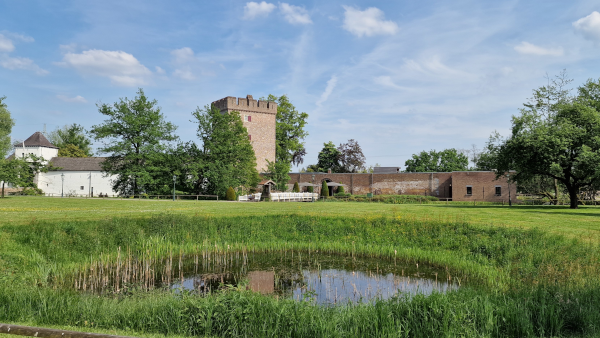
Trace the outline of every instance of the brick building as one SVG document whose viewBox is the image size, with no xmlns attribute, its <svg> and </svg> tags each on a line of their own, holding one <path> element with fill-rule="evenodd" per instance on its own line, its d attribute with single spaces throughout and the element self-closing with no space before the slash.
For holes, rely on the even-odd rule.
<svg viewBox="0 0 600 338">
<path fill-rule="evenodd" d="M 273 102 L 254 100 L 251 94 L 244 98 L 238 98 L 229 96 L 212 103 L 223 113 L 228 113 L 234 111 L 239 112 L 242 119 L 244 127 L 248 130 L 248 136 L 255 152 L 257 163 L 257 170 L 260 172 L 265 172 L 267 168 L 267 160 L 275 162 L 276 140 L 276 124 L 277 104 Z"/>
<path fill-rule="evenodd" d="M 376 195 L 422 195 L 433 196 L 443 199 L 450 199 L 454 201 L 473 201 L 508 202 L 509 194 L 509 185 L 505 177 L 496 180 L 496 173 L 491 171 L 460 171 L 458 172 L 432 173 L 358 173 L 354 174 L 348 173 L 294 173 L 290 174 L 291 179 L 288 183 L 290 190 L 295 182 L 321 184 L 323 181 L 341 183 L 347 193 L 358 194 L 372 193 Z M 512 201 L 516 203 L 516 184 L 510 184 L 510 196 Z"/>
</svg>

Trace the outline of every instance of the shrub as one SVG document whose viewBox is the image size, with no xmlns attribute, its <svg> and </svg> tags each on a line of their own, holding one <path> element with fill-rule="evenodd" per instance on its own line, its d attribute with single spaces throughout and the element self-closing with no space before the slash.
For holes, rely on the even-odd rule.
<svg viewBox="0 0 600 338">
<path fill-rule="evenodd" d="M 226 200 L 231 201 L 235 201 L 237 198 L 236 194 L 233 188 L 231 187 L 230 186 L 227 190 L 226 195 Z"/>
<path fill-rule="evenodd" d="M 314 192 L 314 188 L 313 186 L 309 186 L 308 188 L 307 186 L 307 192 L 312 193 Z"/>
<path fill-rule="evenodd" d="M 295 182 L 293 187 L 292 192 L 296 193 L 300 191 L 299 187 L 298 182 Z"/>
<path fill-rule="evenodd" d="M 40 195 L 44 195 L 44 193 L 41 189 L 32 187 L 28 187 L 26 188 L 25 188 L 17 194 L 21 195 L 34 196 Z"/>
<path fill-rule="evenodd" d="M 343 186 L 339 186 L 337 192 L 339 194 L 344 194 L 341 196 L 345 196 L 345 191 Z M 341 185 L 341 182 L 340 183 Z"/>
<path fill-rule="evenodd" d="M 326 180 L 322 182 L 321 192 L 321 196 L 324 197 L 328 197 L 329 195 L 329 191 Z"/>
</svg>

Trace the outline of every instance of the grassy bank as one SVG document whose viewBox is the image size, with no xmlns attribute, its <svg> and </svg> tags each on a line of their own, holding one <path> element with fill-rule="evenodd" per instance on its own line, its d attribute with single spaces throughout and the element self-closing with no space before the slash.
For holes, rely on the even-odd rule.
<svg viewBox="0 0 600 338">
<path fill-rule="evenodd" d="M 377 215 L 395 217 L 399 215 L 423 220 L 448 221 L 464 221 L 474 225 L 493 226 L 503 226 L 519 228 L 537 228 L 544 232 L 548 232 L 582 240 L 600 243 L 600 207 L 584 206 L 577 210 L 571 210 L 564 206 L 515 206 L 511 207 L 498 205 L 489 206 L 456 204 L 441 202 L 426 205 L 412 204 L 359 203 L 355 202 L 339 203 L 279 203 L 275 202 L 263 203 L 249 203 L 202 201 L 177 201 L 93 199 L 68 199 L 36 197 L 12 197 L 0 200 L 0 227 L 12 224 L 27 224 L 37 221 L 69 221 L 100 220 L 112 217 L 145 218 L 165 213 L 173 213 L 192 216 L 267 216 L 295 214 L 313 216 L 338 216 L 351 218 Z"/>
<path fill-rule="evenodd" d="M 0 229 L 0 321 L 79 326 L 91 325 L 96 328 L 134 330 L 138 332 L 189 335 L 280 337 L 350 336 L 371 337 L 393 336 L 426 337 L 463 335 L 468 336 L 512 337 L 587 334 L 597 334 L 600 329 L 600 286 L 596 277 L 600 270 L 599 249 L 595 242 L 577 240 L 533 230 L 475 225 L 460 220 L 428 218 L 392 210 L 386 215 L 369 214 L 365 217 L 322 216 L 301 211 L 286 214 L 218 217 L 207 215 L 154 214 L 148 217 L 120 217 L 78 221 L 67 218 L 63 220 L 36 220 L 23 224 L 4 224 Z M 450 293 L 379 302 L 374 306 L 324 308 L 287 300 L 279 300 L 242 290 L 235 289 L 206 297 L 155 292 L 101 297 L 54 287 L 57 281 L 74 271 L 89 271 L 89 265 L 101 259 L 105 262 L 115 262 L 120 252 L 129 251 L 141 258 L 200 253 L 210 251 L 225 255 L 243 251 L 281 251 L 316 250 L 353 255 L 387 258 L 448 268 L 452 275 L 465 275 L 472 286 Z M 237 203 L 222 203 L 230 206 L 233 215 L 246 206 Z M 308 204 L 290 204 L 298 208 Z"/>
</svg>

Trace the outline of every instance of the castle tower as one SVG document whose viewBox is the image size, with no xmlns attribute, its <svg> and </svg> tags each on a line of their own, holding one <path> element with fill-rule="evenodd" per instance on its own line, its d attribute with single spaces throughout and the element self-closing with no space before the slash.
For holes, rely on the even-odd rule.
<svg viewBox="0 0 600 338">
<path fill-rule="evenodd" d="M 242 119 L 244 127 L 246 128 L 257 159 L 257 169 L 260 174 L 267 171 L 267 159 L 271 162 L 275 162 L 276 142 L 276 122 L 277 104 L 273 102 L 261 101 L 254 100 L 251 94 L 244 98 L 238 98 L 229 96 L 225 98 L 218 100 L 212 103 L 223 113 L 228 113 L 234 111 L 239 112 Z"/>
</svg>

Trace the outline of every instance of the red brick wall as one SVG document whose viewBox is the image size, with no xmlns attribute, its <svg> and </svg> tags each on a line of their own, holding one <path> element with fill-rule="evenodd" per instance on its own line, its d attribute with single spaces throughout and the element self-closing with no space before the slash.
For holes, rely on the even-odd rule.
<svg viewBox="0 0 600 338">
<path fill-rule="evenodd" d="M 452 172 L 452 195 L 453 201 L 482 201 L 501 202 L 503 201 L 508 202 L 509 197 L 508 184 L 506 178 L 501 178 L 497 181 L 495 177 L 495 172 Z M 510 193 L 512 201 L 516 202 L 516 184 L 510 184 Z M 495 195 L 495 186 L 501 186 L 501 195 Z M 472 186 L 472 195 L 467 195 L 467 186 Z"/>
</svg>

